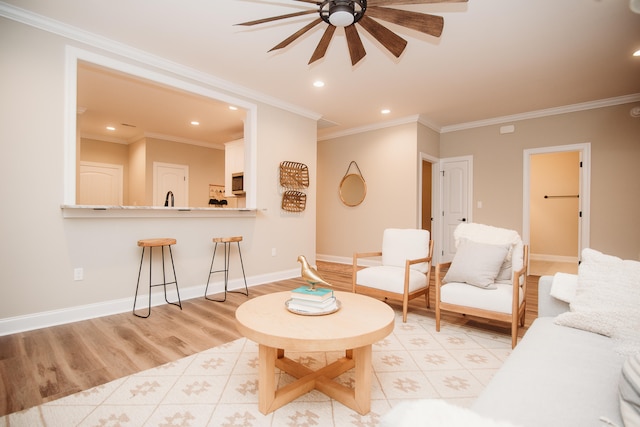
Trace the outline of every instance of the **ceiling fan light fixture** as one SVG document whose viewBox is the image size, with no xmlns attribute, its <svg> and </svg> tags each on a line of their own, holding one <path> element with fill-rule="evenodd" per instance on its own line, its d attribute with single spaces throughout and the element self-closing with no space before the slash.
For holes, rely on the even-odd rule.
<svg viewBox="0 0 640 427">
<path fill-rule="evenodd" d="M 355 19 L 353 5 L 345 3 L 336 4 L 330 8 L 329 21 L 331 24 L 337 27 L 346 27 L 354 23 Z"/>
<path fill-rule="evenodd" d="M 330 25 L 337 27 L 347 27 L 358 22 L 365 12 L 367 1 L 365 0 L 323 0 L 319 5 L 319 13 L 321 18 Z"/>
</svg>

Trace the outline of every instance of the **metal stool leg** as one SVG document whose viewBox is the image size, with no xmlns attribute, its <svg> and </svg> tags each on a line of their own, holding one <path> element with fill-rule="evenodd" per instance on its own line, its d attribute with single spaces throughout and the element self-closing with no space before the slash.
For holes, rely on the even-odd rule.
<svg viewBox="0 0 640 427">
<path fill-rule="evenodd" d="M 238 246 L 238 248 L 240 260 L 242 272 L 245 286 L 245 292 L 237 291 L 235 292 L 248 296 L 248 288 L 245 273 L 244 269 L 242 256 L 241 254 L 240 243 L 238 242 L 236 242 Z"/>
<path fill-rule="evenodd" d="M 166 282 L 165 263 L 164 246 L 161 246 L 162 269 L 163 279 L 163 283 L 156 284 L 152 284 L 152 251 L 153 247 L 149 245 L 149 293 L 147 315 L 141 315 L 136 312 L 136 305 L 140 279 L 144 256 L 144 251 L 145 247 L 142 248 L 142 254 L 137 283 L 136 288 L 136 293 L 134 298 L 133 313 L 135 316 L 143 318 L 149 318 L 151 311 L 152 288 L 156 286 L 163 286 L 165 301 L 169 304 L 178 306 L 182 310 L 181 302 L 180 298 L 174 261 L 172 255 L 171 246 L 168 244 L 174 278 L 174 282 Z M 166 286 L 169 284 L 175 284 L 178 300 L 178 302 L 170 302 L 167 297 Z"/>
<path fill-rule="evenodd" d="M 216 302 L 222 302 L 226 301 L 227 282 L 226 277 L 226 273 L 227 274 L 225 270 L 213 270 L 214 262 L 218 244 L 216 241 L 214 248 L 210 269 L 210 271 L 207 282 L 204 295 L 205 299 Z M 208 288 L 210 280 L 211 275 L 219 272 L 225 272 L 225 289 L 224 298 L 221 300 L 210 298 L 207 295 Z M 226 251 L 225 253 L 225 268 L 226 266 Z"/>
<path fill-rule="evenodd" d="M 225 302 L 227 297 L 227 293 L 239 293 L 248 296 L 248 289 L 239 242 L 237 242 L 245 287 L 245 292 L 239 291 L 229 291 L 228 288 L 229 273 L 230 259 L 230 242 L 223 242 L 224 248 L 223 247 L 224 255 L 224 268 L 220 270 L 213 270 L 213 268 L 218 242 L 216 242 L 214 248 L 211 265 L 204 296 L 208 300 L 218 302 Z M 224 298 L 220 300 L 211 298 L 207 296 L 207 293 L 211 275 L 215 273 L 219 273 L 224 272 Z"/>
<path fill-rule="evenodd" d="M 149 317 L 151 312 L 151 264 L 152 254 L 151 247 L 149 247 L 149 258 L 150 268 L 149 275 L 150 273 L 149 292 L 149 302 L 147 314 L 145 316 L 136 313 L 136 304 L 142 267 L 144 258 L 145 247 L 142 247 L 142 253 L 141 260 L 136 288 L 136 293 L 135 293 L 133 309 L 133 314 L 138 317 L 145 318 Z"/>
<path fill-rule="evenodd" d="M 170 245 L 168 246 L 171 260 L 173 273 L 174 277 L 174 281 L 176 288 L 177 295 L 178 301 L 177 303 L 172 303 L 167 300 L 166 293 L 166 284 L 168 283 L 165 283 L 165 300 L 170 304 L 174 305 L 179 306 L 182 311 L 182 309 L 181 302 L 177 280 L 177 276 L 176 276 L 174 260 L 173 259 L 171 246 Z M 164 256 L 163 258 L 163 263 L 164 261 Z"/>
</svg>

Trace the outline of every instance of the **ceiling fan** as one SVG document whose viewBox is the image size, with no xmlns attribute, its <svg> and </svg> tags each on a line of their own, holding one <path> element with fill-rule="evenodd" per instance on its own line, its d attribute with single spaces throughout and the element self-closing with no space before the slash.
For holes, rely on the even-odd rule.
<svg viewBox="0 0 640 427">
<path fill-rule="evenodd" d="M 236 25 L 249 26 L 305 15 L 316 13 L 320 16 L 290 36 L 274 47 L 270 51 L 284 48 L 316 26 L 324 22 L 328 24 L 322 37 L 310 59 L 309 64 L 323 58 L 337 26 L 344 28 L 352 65 L 357 63 L 367 55 L 355 25 L 358 24 L 368 32 L 396 57 L 400 56 L 407 45 L 407 41 L 374 19 L 378 19 L 409 28 L 436 37 L 441 35 L 445 20 L 440 16 L 392 8 L 386 6 L 407 4 L 450 3 L 465 2 L 469 0 L 292 0 L 292 1 L 315 4 L 318 8 L 241 23 Z"/>
</svg>

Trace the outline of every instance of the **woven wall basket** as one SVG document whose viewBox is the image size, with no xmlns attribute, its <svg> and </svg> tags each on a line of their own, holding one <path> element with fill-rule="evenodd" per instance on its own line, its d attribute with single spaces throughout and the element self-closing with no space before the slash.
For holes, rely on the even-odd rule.
<svg viewBox="0 0 640 427">
<path fill-rule="evenodd" d="M 309 177 L 308 168 L 305 164 L 296 162 L 286 161 L 280 162 L 280 186 L 291 189 L 299 189 L 308 188 L 309 184 Z"/>
<path fill-rule="evenodd" d="M 284 192 L 281 206 L 284 211 L 293 212 L 301 212 L 305 210 L 306 204 L 306 194 L 299 191 L 292 190 L 288 190 Z"/>
</svg>

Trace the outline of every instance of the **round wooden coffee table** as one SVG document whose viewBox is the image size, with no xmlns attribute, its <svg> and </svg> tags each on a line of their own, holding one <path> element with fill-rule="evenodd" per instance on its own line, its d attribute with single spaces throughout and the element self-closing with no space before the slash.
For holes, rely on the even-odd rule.
<svg viewBox="0 0 640 427">
<path fill-rule="evenodd" d="M 367 296 L 348 292 L 335 292 L 335 296 L 341 303 L 341 309 L 332 314 L 320 316 L 307 316 L 290 313 L 285 306 L 285 301 L 290 298 L 290 292 L 286 291 L 257 297 L 240 305 L 236 311 L 237 329 L 247 338 L 259 344 L 259 410 L 266 415 L 315 388 L 363 415 L 370 411 L 371 377 L 372 373 L 371 358 L 372 344 L 384 338 L 393 331 L 395 314 L 387 304 Z M 284 350 L 301 352 L 346 350 L 345 356 L 318 371 L 314 371 L 284 356 Z M 353 389 L 344 386 L 331 379 L 355 367 L 355 385 Z M 281 389 L 276 389 L 275 372 L 276 367 L 298 379 Z"/>
</svg>

